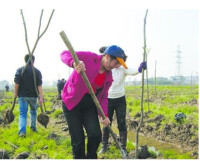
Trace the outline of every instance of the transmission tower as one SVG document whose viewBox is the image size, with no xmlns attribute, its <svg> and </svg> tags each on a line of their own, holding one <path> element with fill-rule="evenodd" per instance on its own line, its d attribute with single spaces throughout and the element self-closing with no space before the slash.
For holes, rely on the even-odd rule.
<svg viewBox="0 0 200 161">
<path fill-rule="evenodd" d="M 178 44 L 177 49 L 176 53 L 177 53 L 176 57 L 177 71 L 177 84 L 180 85 L 182 84 L 181 71 L 182 60 L 181 53 L 183 52 L 180 51 L 180 47 Z"/>
</svg>

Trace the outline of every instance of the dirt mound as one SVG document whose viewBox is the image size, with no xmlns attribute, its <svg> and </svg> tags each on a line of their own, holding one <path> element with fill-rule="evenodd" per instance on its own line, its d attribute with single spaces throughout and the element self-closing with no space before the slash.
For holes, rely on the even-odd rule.
<svg viewBox="0 0 200 161">
<path fill-rule="evenodd" d="M 58 141 L 61 137 L 61 136 L 54 133 L 51 133 L 48 137 L 48 139 L 52 139 L 56 141 Z"/>
<path fill-rule="evenodd" d="M 141 159 L 146 159 L 150 157 L 151 156 L 149 152 L 148 151 L 147 145 L 143 145 L 145 146 L 141 146 L 139 149 L 139 154 L 138 158 Z"/>
<path fill-rule="evenodd" d="M 164 120 L 165 119 L 164 115 L 157 115 L 155 118 L 146 120 L 146 122 L 160 122 Z"/>
<path fill-rule="evenodd" d="M 4 120 L 3 116 L 0 115 L 0 126 L 4 121 Z"/>
<path fill-rule="evenodd" d="M 23 152 L 19 154 L 15 159 L 25 159 L 29 157 L 29 153 L 25 152 Z"/>
<path fill-rule="evenodd" d="M 138 158 L 141 159 L 145 159 L 150 158 L 148 159 L 155 157 L 150 154 L 152 153 L 149 153 L 147 145 L 145 145 L 138 148 Z M 130 152 L 128 158 L 129 159 L 135 159 L 136 153 L 135 155 L 135 150 L 134 150 Z"/>
<path fill-rule="evenodd" d="M 2 149 L 0 149 L 0 159 L 11 159 L 9 157 L 8 152 Z"/>
</svg>

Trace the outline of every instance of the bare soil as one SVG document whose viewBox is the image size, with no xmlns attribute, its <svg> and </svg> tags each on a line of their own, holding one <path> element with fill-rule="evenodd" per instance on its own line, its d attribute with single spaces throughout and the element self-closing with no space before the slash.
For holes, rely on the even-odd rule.
<svg viewBox="0 0 200 161">
<path fill-rule="evenodd" d="M 182 148 L 183 152 L 191 152 L 191 156 L 195 158 L 199 158 L 199 138 L 195 131 L 199 128 L 195 125 L 191 124 L 173 124 L 175 123 L 168 124 L 164 124 L 164 127 L 161 122 L 166 118 L 162 115 L 158 115 L 154 118 L 149 118 L 149 114 L 152 112 L 148 112 L 144 113 L 144 119 L 143 124 L 140 130 L 140 133 L 145 135 L 156 139 L 162 141 L 175 144 Z M 135 131 L 137 126 L 138 126 L 140 115 L 139 112 L 133 119 L 129 116 L 127 116 L 127 123 L 129 130 L 131 130 Z M 154 125 L 156 126 L 152 126 L 152 123 L 156 124 Z"/>
</svg>

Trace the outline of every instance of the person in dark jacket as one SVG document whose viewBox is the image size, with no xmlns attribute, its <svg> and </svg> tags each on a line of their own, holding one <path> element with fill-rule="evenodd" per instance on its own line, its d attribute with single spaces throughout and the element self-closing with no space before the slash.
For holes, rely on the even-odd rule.
<svg viewBox="0 0 200 161">
<path fill-rule="evenodd" d="M 19 119 L 19 133 L 18 133 L 20 137 L 25 137 L 26 135 L 27 114 L 28 110 L 28 105 L 30 105 L 30 120 L 31 118 L 30 126 L 31 130 L 35 132 L 37 131 L 36 127 L 37 109 L 37 98 L 39 98 L 39 102 L 42 106 L 43 99 L 42 84 L 42 75 L 40 71 L 37 68 L 33 67 L 35 71 L 36 79 L 36 86 L 35 88 L 34 81 L 34 77 L 32 68 L 31 63 L 31 61 L 29 61 L 29 54 L 25 55 L 25 60 L 26 64 L 28 61 L 28 64 L 26 68 L 22 74 L 22 70 L 24 69 L 24 66 L 17 69 L 14 80 L 15 84 L 15 91 L 14 93 L 15 97 L 18 97 L 20 114 Z M 33 63 L 35 59 L 35 58 L 33 55 L 32 57 Z M 37 94 L 38 92 L 39 96 Z M 37 93 L 36 91 L 37 89 Z"/>
<path fill-rule="evenodd" d="M 58 94 L 57 99 L 60 100 L 61 100 L 61 93 L 64 87 L 65 83 L 66 82 L 64 78 L 60 80 L 58 80 L 57 85 Z"/>
<path fill-rule="evenodd" d="M 9 87 L 7 83 L 5 87 L 7 93 L 8 91 L 9 93 Z"/>
</svg>

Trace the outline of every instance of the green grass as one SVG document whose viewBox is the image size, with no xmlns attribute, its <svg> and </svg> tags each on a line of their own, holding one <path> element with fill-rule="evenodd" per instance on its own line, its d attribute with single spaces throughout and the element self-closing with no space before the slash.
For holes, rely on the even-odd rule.
<svg viewBox="0 0 200 161">
<path fill-rule="evenodd" d="M 72 154 L 71 141 L 69 135 L 68 137 L 57 134 L 59 137 L 56 139 L 58 140 L 48 139 L 48 136 L 56 129 L 52 129 L 52 127 L 45 128 L 40 125 L 39 125 L 37 133 L 31 132 L 30 128 L 28 123 L 27 126 L 26 138 L 20 138 L 18 135 L 18 130 L 19 110 L 19 106 L 17 103 L 13 112 L 15 116 L 15 118 L 13 122 L 7 126 L 0 125 L 0 147 L 8 152 L 12 159 L 16 157 L 18 155 L 23 152 L 27 152 L 30 154 L 28 158 L 29 159 L 35 159 L 36 157 L 37 156 L 44 159 L 73 159 Z M 52 93 L 48 93 L 45 97 L 47 99 L 46 106 L 47 111 L 52 109 L 52 102 L 48 101 L 50 100 L 55 97 L 56 97 L 56 93 L 50 92 Z M 12 104 L 8 103 L 6 103 L 1 106 L 0 107 L 0 113 L 1 117 L 3 117 L 3 113 L 7 108 L 11 108 Z M 13 97 L 13 94 L 4 93 L 2 97 L 6 97 L 6 101 L 12 101 Z M 52 115 L 56 118 L 60 115 L 62 111 L 61 109 L 57 109 Z M 27 122 L 30 118 L 30 115 L 28 111 L 28 115 Z M 40 109 L 38 109 L 38 114 L 40 113 Z"/>
<path fill-rule="evenodd" d="M 56 109 L 52 115 L 50 115 L 54 118 L 58 118 L 63 112 L 64 111 L 60 109 Z"/>
<path fill-rule="evenodd" d="M 151 118 L 155 118 L 155 116 L 160 115 L 164 115 L 165 119 L 162 122 L 162 126 L 161 124 L 160 128 L 163 128 L 165 124 L 171 124 L 169 123 L 179 124 L 181 124 L 174 119 L 175 114 L 179 113 L 180 112 L 184 113 L 186 115 L 186 119 L 183 120 L 182 124 L 192 124 L 197 126 L 195 127 L 198 127 L 199 119 L 199 112 L 198 105 L 196 104 L 192 104 L 193 101 L 199 99 L 198 90 L 198 86 L 193 87 L 191 91 L 190 86 L 158 86 L 157 89 L 157 95 L 156 95 L 154 86 L 150 86 L 149 89 L 149 96 L 150 101 L 149 103 L 149 107 L 152 112 L 149 116 Z M 126 87 L 127 109 L 127 110 L 133 118 L 136 114 L 141 112 L 141 106 L 140 108 L 141 100 L 141 90 L 139 86 L 134 87 L 134 86 L 130 87 Z M 188 154 L 176 154 L 176 152 L 172 150 L 170 151 L 163 151 L 163 158 L 166 159 L 191 159 L 190 155 Z M 147 102 L 144 100 L 147 100 L 147 90 L 145 86 L 145 90 L 143 106 L 144 112 L 147 112 L 148 110 Z M 198 129 L 194 130 L 196 136 L 198 136 Z M 150 125 L 154 126 L 155 124 L 154 123 L 150 123 Z"/>
<path fill-rule="evenodd" d="M 188 89 L 191 87 L 185 86 L 178 87 L 176 86 L 161 86 L 157 87 L 157 98 L 164 98 L 163 100 L 161 99 L 157 99 L 154 97 L 152 98 L 154 91 L 153 92 L 154 87 L 150 87 L 150 100 L 153 99 L 154 101 L 149 103 L 150 110 L 154 112 L 149 116 L 153 117 L 159 114 L 161 114 L 165 116 L 165 122 L 175 122 L 174 117 L 176 113 L 183 112 L 187 117 L 186 122 L 198 125 L 199 113 L 198 115 L 199 111 L 197 105 L 193 105 L 189 103 L 193 100 L 198 100 L 198 87 L 196 87 L 192 93 L 188 93 Z M 133 118 L 136 114 L 136 113 L 140 112 L 140 104 L 141 100 L 137 98 L 139 97 L 141 92 L 142 91 L 138 90 L 138 87 L 127 87 L 126 90 L 127 102 L 127 106 L 128 110 Z M 148 111 L 147 103 L 145 101 L 143 104 L 144 112 Z M 144 100 L 148 98 L 145 94 Z"/>
<path fill-rule="evenodd" d="M 184 154 L 178 154 L 174 151 L 173 150 L 170 150 L 162 152 L 164 160 L 165 159 L 193 159 L 190 155 L 186 153 Z"/>
<path fill-rule="evenodd" d="M 11 124 L 9 128 L 1 128 L 0 133 L 0 141 L 1 139 L 0 146 L 3 150 L 4 149 L 9 152 L 10 155 L 15 157 L 20 153 L 25 152 L 29 152 L 30 154 L 29 158 L 33 157 L 35 153 L 36 154 L 38 155 L 36 156 L 45 155 L 49 157 L 45 159 L 51 158 L 52 159 L 67 159 L 72 158 L 72 150 L 70 144 L 70 138 L 64 137 L 59 137 L 58 140 L 48 139 L 48 135 L 51 133 L 51 129 L 46 129 L 42 127 L 40 127 L 37 133 L 32 132 L 27 126 L 27 134 L 26 138 L 20 138 L 18 135 L 18 123 L 15 122 Z M 19 148 L 16 148 L 11 145 L 14 145 Z M 47 147 L 46 149 L 44 148 Z"/>
<path fill-rule="evenodd" d="M 27 125 L 27 138 L 18 138 L 18 131 L 19 107 L 17 103 L 14 110 L 15 119 L 9 126 L 5 127 L 2 125 L 0 125 L 0 148 L 8 151 L 12 159 L 20 153 L 25 151 L 30 153 L 29 159 L 35 159 L 37 155 L 43 159 L 72 159 L 72 149 L 71 145 L 70 136 L 64 136 L 58 132 L 59 137 L 55 140 L 47 138 L 54 131 L 58 131 L 54 127 L 48 126 L 46 129 L 40 125 L 39 125 L 37 133 L 33 133 Z M 152 101 L 149 103 L 152 113 L 149 115 L 151 119 L 160 114 L 165 116 L 165 120 L 162 121 L 162 125 L 160 127 L 167 123 L 172 123 L 179 124 L 175 121 L 174 117 L 176 113 L 183 112 L 187 117 L 183 123 L 188 123 L 193 124 L 198 126 L 199 115 L 199 111 L 197 105 L 189 103 L 193 100 L 198 100 L 198 85 L 191 90 L 190 86 L 157 86 L 157 97 L 153 86 L 150 86 L 149 96 Z M 141 86 L 132 86 L 130 87 L 126 87 L 127 110 L 133 118 L 139 111 L 140 114 L 140 108 Z M 54 104 L 53 99 L 55 102 L 57 93 L 56 89 L 44 89 L 44 96 L 46 100 L 45 104 L 47 111 L 51 111 Z M 166 151 L 161 151 L 163 159 L 191 159 L 190 154 L 178 154 L 172 150 Z M 121 155 L 119 150 L 115 146 L 113 142 L 108 152 L 104 154 L 99 156 L 99 158 L 110 159 L 121 159 Z M 13 101 L 13 95 L 12 92 L 0 94 L 7 103 L 0 105 L 0 115 L 2 118 L 4 112 L 7 108 L 11 108 L 12 104 L 8 103 Z M 57 119 L 62 113 L 62 109 L 60 108 L 55 110 L 51 115 L 50 113 L 50 119 Z M 136 146 L 131 142 L 127 142 L 127 151 L 130 152 L 134 150 Z M 148 111 L 147 103 L 148 102 L 144 101 L 144 113 Z M 151 150 L 149 150 L 153 156 L 158 155 L 158 152 Z M 145 89 L 144 100 L 147 100 L 146 89 Z M 198 136 L 198 129 L 195 129 L 195 132 Z M 102 145 L 100 145 L 98 150 L 100 150 Z M 153 121 L 150 125 L 154 126 Z M 40 109 L 38 109 L 38 114 L 40 113 Z M 28 119 L 30 117 L 28 112 Z"/>
</svg>

